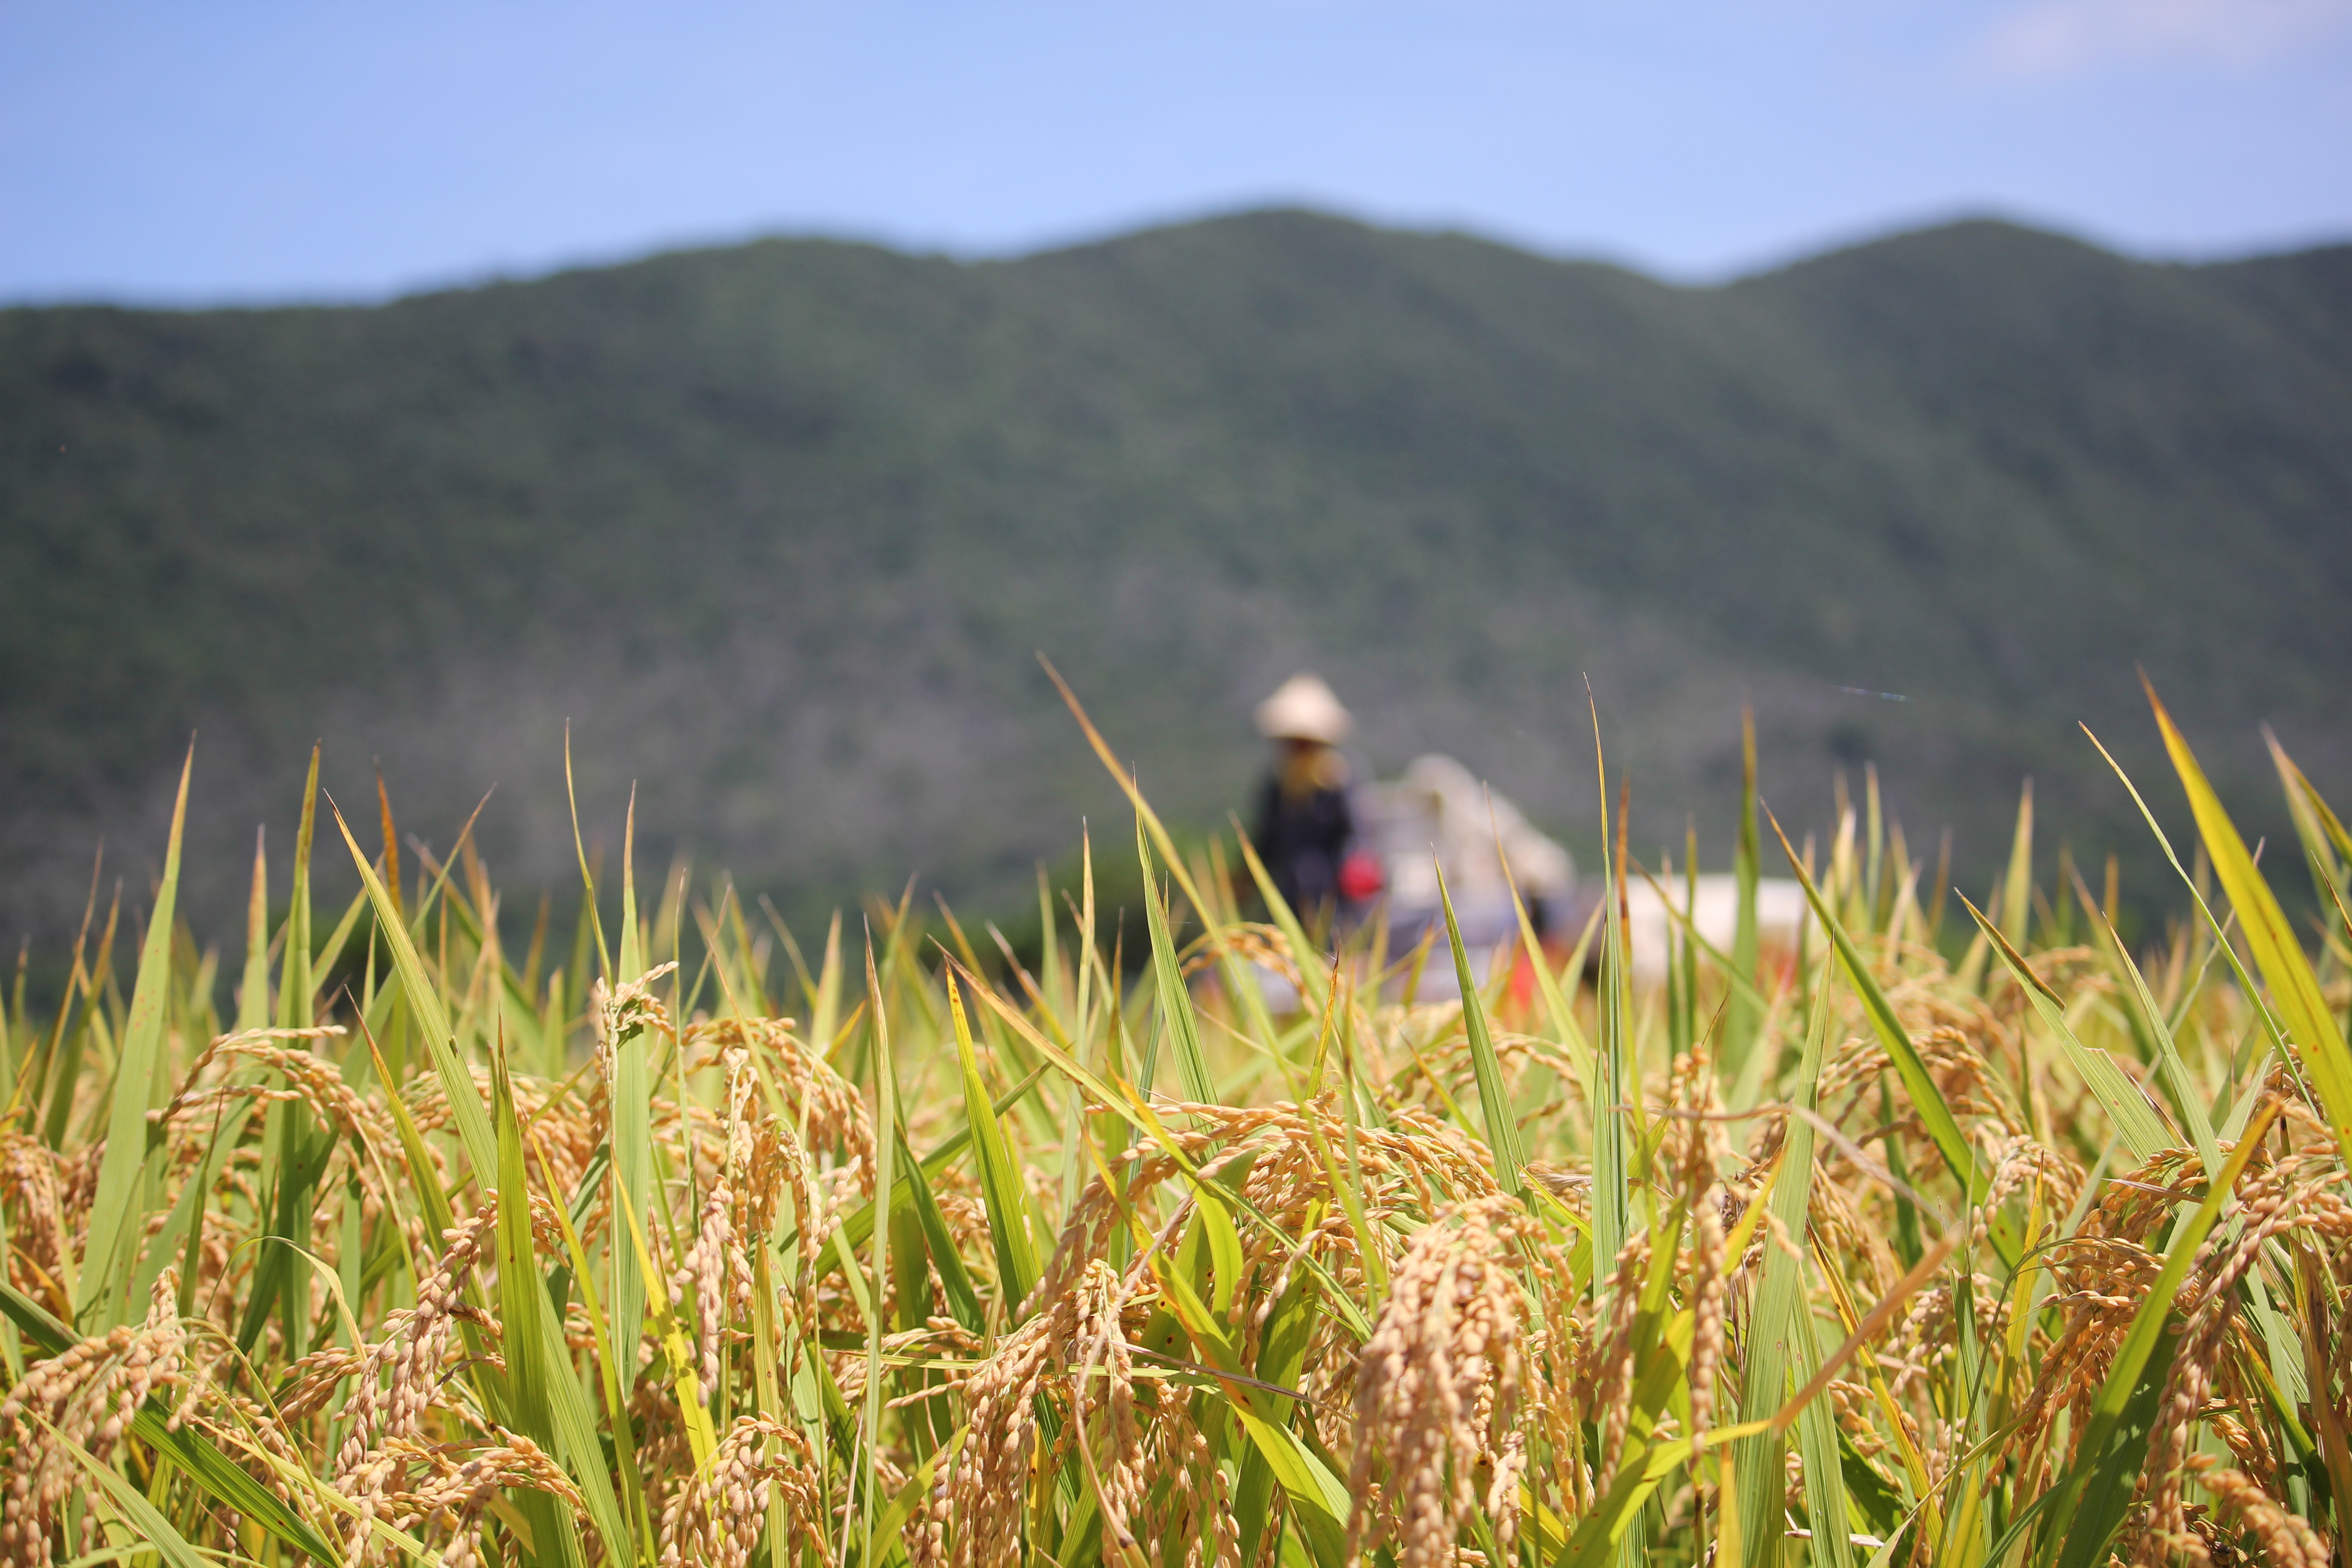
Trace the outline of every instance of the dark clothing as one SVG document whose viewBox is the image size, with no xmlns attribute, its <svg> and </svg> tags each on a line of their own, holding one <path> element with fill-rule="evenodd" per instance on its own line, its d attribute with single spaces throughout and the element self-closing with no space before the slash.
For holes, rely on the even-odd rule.
<svg viewBox="0 0 2352 1568">
<path fill-rule="evenodd" d="M 1336 787 L 1318 787 L 1297 793 L 1284 792 L 1279 778 L 1270 774 L 1262 785 L 1254 843 L 1276 887 L 1296 913 L 1304 918 L 1340 901 L 1339 869 L 1355 830 L 1346 792 Z"/>
</svg>

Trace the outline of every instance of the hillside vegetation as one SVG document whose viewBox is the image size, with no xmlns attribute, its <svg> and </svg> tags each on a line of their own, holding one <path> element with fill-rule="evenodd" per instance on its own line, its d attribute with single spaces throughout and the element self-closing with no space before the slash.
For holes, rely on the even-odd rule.
<svg viewBox="0 0 2352 1568">
<path fill-rule="evenodd" d="M 824 241 L 773 241 L 355 308 L 173 312 L 93 307 L 0 313 L 0 926 L 54 931 L 79 915 L 95 840 L 152 847 L 190 729 L 200 730 L 189 900 L 220 926 L 238 906 L 233 841 L 292 821 L 284 782 L 323 736 L 328 785 L 350 805 L 381 755 L 404 820 L 445 847 L 483 788 L 500 782 L 478 837 L 508 881 L 544 887 L 570 873 L 562 733 L 572 721 L 583 810 L 609 822 L 633 777 L 648 852 L 697 851 L 800 912 L 914 873 L 985 905 L 1117 805 L 1031 658 L 1046 650 L 1122 736 L 1171 820 L 1213 823 L 1245 797 L 1248 704 L 1298 663 L 1318 667 L 1361 712 L 1365 759 L 1385 771 L 1429 746 L 1453 750 L 1579 845 L 1596 819 L 1585 675 L 1635 780 L 1635 844 L 1680 841 L 1685 810 L 1722 822 L 1745 700 L 1757 705 L 1767 795 L 1818 826 L 1830 769 L 1875 760 L 1916 840 L 1955 824 L 1962 868 L 1990 874 L 2024 772 L 2037 774 L 2042 822 L 2090 853 L 2146 843 L 2075 721 L 2148 763 L 2135 662 L 2208 734 L 2217 779 L 2255 832 L 2283 833 L 2256 730 L 2266 719 L 2322 780 L 2352 760 L 2352 247 L 2203 268 L 2139 264 L 2053 236 L 1984 222 L 1897 237 L 1716 289 L 1682 288 L 1451 234 L 1390 233 L 1307 213 L 1266 211 L 1013 260 L 969 263 Z"/>
</svg>

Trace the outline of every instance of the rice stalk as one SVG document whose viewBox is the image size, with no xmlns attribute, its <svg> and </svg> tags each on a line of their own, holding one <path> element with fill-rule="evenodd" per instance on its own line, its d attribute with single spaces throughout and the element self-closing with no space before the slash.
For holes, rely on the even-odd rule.
<svg viewBox="0 0 2352 1568">
<path fill-rule="evenodd" d="M 0 1120 L 0 1460 L 7 1468 L 0 1559 L 29 1568 L 135 1547 L 168 1560 L 774 1565 L 1590 1564 L 1615 1562 L 2298 1564 L 2342 1561 L 2352 1479 L 2344 1332 L 2352 1247 L 2342 1112 L 2347 933 L 2305 944 L 2166 726 L 2233 921 L 2200 899 L 2166 938 L 2131 951 L 2063 860 L 2045 893 L 2024 806 L 2007 877 L 1959 953 L 1939 947 L 1903 836 L 1874 795 L 1846 811 L 1825 858 L 1784 846 L 1818 925 L 1795 954 L 1762 954 L 1752 931 L 1758 837 L 1740 835 L 1743 925 L 1721 946 L 1684 931 L 1666 990 L 1633 985 L 1617 889 L 1647 876 L 1617 800 L 1602 909 L 1570 952 L 1518 932 L 1536 984 L 1484 988 L 1449 931 L 1462 1002 L 1423 1003 L 1378 921 L 1322 949 L 1293 910 L 1244 921 L 1221 867 L 1267 880 L 1246 843 L 1189 858 L 1136 793 L 1150 949 L 1136 972 L 1087 903 L 1045 920 L 1036 963 L 987 966 L 951 912 L 877 905 L 863 995 L 845 995 L 838 921 L 813 970 L 782 921 L 756 930 L 729 884 L 674 874 L 641 910 L 626 828 L 615 910 L 589 900 L 571 955 L 499 939 L 499 893 L 469 843 L 404 864 L 359 848 L 363 896 L 323 939 L 310 929 L 305 855 L 279 904 L 259 848 L 231 1028 L 217 1026 L 212 963 L 179 926 L 152 921 L 128 1005 L 111 978 L 115 925 L 95 918 L 53 1015 L 6 1009 Z M 2351 852 L 2318 789 L 2278 752 L 2324 917 Z M 1254 965 L 1286 975 L 1304 1011 L 1269 1016 Z"/>
</svg>

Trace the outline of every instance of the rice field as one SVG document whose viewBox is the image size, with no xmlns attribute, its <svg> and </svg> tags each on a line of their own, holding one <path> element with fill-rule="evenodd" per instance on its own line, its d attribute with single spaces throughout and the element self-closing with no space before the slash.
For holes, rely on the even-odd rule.
<svg viewBox="0 0 2352 1568">
<path fill-rule="evenodd" d="M 1981 905 L 1945 892 L 1869 796 L 1823 842 L 1791 847 L 1746 787 L 1737 873 L 1801 877 L 1813 918 L 1793 954 L 1759 956 L 1752 908 L 1727 949 L 1679 930 L 1664 984 L 1635 988 L 1624 950 L 1622 889 L 1647 879 L 1611 778 L 1609 894 L 1588 926 L 1473 973 L 1457 936 L 1402 947 L 1376 920 L 1328 948 L 1234 839 L 1186 856 L 1138 795 L 1133 836 L 1092 844 L 1079 896 L 1041 899 L 1044 944 L 1025 965 L 990 931 L 903 899 L 798 936 L 724 883 L 592 868 L 580 925 L 507 946 L 498 890 L 466 841 L 439 858 L 403 837 L 384 798 L 338 813 L 309 780 L 290 854 L 257 854 L 242 953 L 220 959 L 175 917 L 180 818 L 150 913 L 93 911 L 58 1010 L 0 1009 L 0 1444 L 7 1563 L 793 1565 L 1198 1565 L 2061 1564 L 2348 1561 L 2345 1290 L 2352 1282 L 2352 1067 L 2346 827 L 2282 752 L 2278 773 L 2302 837 L 2255 860 L 2158 707 L 2194 824 L 2170 824 L 2178 919 L 2134 952 L 2113 931 L 2117 892 L 2036 851 L 2028 796 L 2006 874 Z M 1150 889 L 1141 930 L 1096 909 L 1092 866 L 1137 856 Z M 348 908 L 313 906 L 316 858 L 349 858 L 364 886 Z M 1415 979 L 1450 969 L 1463 999 L 1423 1002 Z"/>
</svg>

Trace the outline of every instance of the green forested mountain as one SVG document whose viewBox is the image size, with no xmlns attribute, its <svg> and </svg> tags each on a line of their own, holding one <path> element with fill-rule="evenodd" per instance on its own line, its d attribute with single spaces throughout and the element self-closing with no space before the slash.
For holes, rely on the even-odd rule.
<svg viewBox="0 0 2352 1568">
<path fill-rule="evenodd" d="M 828 241 L 772 241 L 361 307 L 175 312 L 78 307 L 0 311 L 0 930 L 49 929 L 79 908 L 92 845 L 104 834 L 135 889 L 159 841 L 163 788 L 191 728 L 201 731 L 194 805 L 206 908 L 232 909 L 256 821 L 282 850 L 307 744 L 324 738 L 328 784 L 349 805 L 380 757 L 404 826 L 443 845 L 485 787 L 484 848 L 511 885 L 569 873 L 561 740 L 569 719 L 590 829 L 612 840 L 633 777 L 648 859 L 688 850 L 800 910 L 917 873 L 966 900 L 1001 900 L 1089 814 L 1118 840 L 1125 818 L 1032 658 L 1052 655 L 1171 816 L 1206 824 L 1242 800 L 1256 760 L 1247 707 L 1294 666 L 1319 668 L 1362 715 L 1361 755 L 1381 771 L 1444 747 L 1580 844 L 1595 799 L 1586 676 L 1614 754 L 1633 769 L 1636 844 L 1681 843 L 1685 812 L 1727 824 L 1743 699 L 1758 707 L 1768 798 L 1792 825 L 1823 823 L 1831 771 L 1874 759 L 1915 841 L 1949 824 L 1972 875 L 1998 858 L 2021 774 L 2036 775 L 2042 819 L 2090 854 L 2145 838 L 2074 721 L 2158 775 L 2133 668 L 2143 664 L 2263 829 L 2265 721 L 2327 790 L 2352 750 L 2352 247 L 2221 266 L 2156 266 L 2005 224 L 1969 223 L 1866 245 L 1720 288 L 1685 288 L 1450 234 L 1391 233 L 1307 213 L 1265 211 L 1009 261 L 969 263 Z"/>
</svg>

